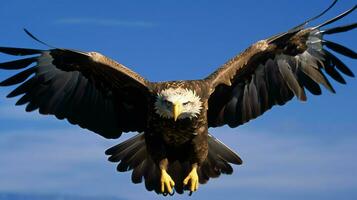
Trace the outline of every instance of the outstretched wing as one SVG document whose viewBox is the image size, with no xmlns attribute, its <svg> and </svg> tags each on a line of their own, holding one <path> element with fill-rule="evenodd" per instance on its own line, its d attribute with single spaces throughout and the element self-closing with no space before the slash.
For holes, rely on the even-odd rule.
<svg viewBox="0 0 357 200">
<path fill-rule="evenodd" d="M 348 31 L 357 27 L 357 23 L 325 30 L 321 30 L 321 28 L 338 20 L 344 17 L 356 9 L 357 5 L 351 9 L 332 19 L 320 25 L 313 27 L 305 28 L 306 24 L 317 17 L 313 18 L 302 24 L 286 32 L 258 42 L 239 55 L 228 62 L 204 80 L 211 84 L 212 92 L 209 101 L 208 119 L 209 127 L 215 127 L 227 124 L 231 127 L 235 127 L 259 116 L 275 105 L 283 105 L 295 96 L 300 100 L 305 101 L 306 99 L 305 89 L 316 95 L 321 95 L 321 90 L 320 85 L 322 85 L 330 91 L 335 92 L 325 75 L 325 73 L 338 82 L 345 84 L 345 81 L 340 72 L 348 76 L 354 76 L 348 67 L 338 58 L 326 48 L 351 58 L 357 59 L 357 54 L 353 51 L 339 44 L 325 40 L 322 36 Z"/>
<path fill-rule="evenodd" d="M 149 82 L 134 72 L 120 64 L 96 52 L 83 52 L 66 49 L 41 50 L 18 48 L 0 47 L 0 52 L 11 55 L 18 56 L 28 56 L 22 59 L 3 63 L 0 63 L 0 69 L 13 70 L 24 70 L 9 78 L 1 82 L 0 86 L 9 86 L 22 83 L 7 96 L 14 97 L 20 95 L 24 95 L 17 101 L 16 105 L 20 105 L 27 104 L 26 109 L 29 112 L 38 109 L 41 114 L 49 114 L 54 115 L 59 119 L 67 119 L 70 123 L 75 124 L 95 132 L 106 138 L 116 138 L 120 136 L 122 132 L 135 131 L 141 131 L 144 129 L 146 118 L 148 87 Z"/>
</svg>

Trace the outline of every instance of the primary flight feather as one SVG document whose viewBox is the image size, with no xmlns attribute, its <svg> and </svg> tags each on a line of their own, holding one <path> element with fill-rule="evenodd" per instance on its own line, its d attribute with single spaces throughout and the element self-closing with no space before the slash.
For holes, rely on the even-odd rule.
<svg viewBox="0 0 357 200">
<path fill-rule="evenodd" d="M 325 35 L 341 33 L 357 28 L 357 23 L 324 29 L 323 28 L 346 16 L 355 10 L 357 6 L 328 21 L 313 27 L 305 27 L 308 23 L 325 14 L 336 2 L 319 15 L 288 31 L 257 42 L 222 66 L 206 78 L 201 80 L 185 81 L 150 82 L 128 68 L 97 52 L 83 52 L 69 49 L 55 48 L 48 50 L 42 50 L 7 47 L 0 47 L 0 52 L 16 56 L 27 56 L 23 59 L 0 63 L 0 69 L 9 70 L 23 70 L 15 75 L 1 82 L 0 86 L 20 85 L 10 93 L 8 97 L 22 96 L 15 105 L 26 105 L 26 111 L 33 111 L 38 109 L 40 113 L 53 115 L 60 119 L 66 119 L 71 123 L 90 130 L 106 138 L 119 138 L 123 132 L 140 132 L 139 134 L 105 151 L 111 162 L 118 162 L 118 171 L 132 171 L 132 182 L 137 183 L 144 181 L 147 190 L 167 195 L 175 192 L 182 193 L 186 190 L 193 192 L 197 190 L 200 183 L 206 183 L 209 179 L 234 172 L 230 164 L 242 164 L 240 157 L 228 147 L 208 133 L 208 128 L 226 125 L 236 127 L 258 117 L 275 105 L 283 105 L 295 96 L 302 101 L 307 101 L 306 90 L 315 95 L 321 95 L 321 85 L 331 92 L 335 92 L 326 75 L 343 84 L 346 83 L 342 74 L 353 77 L 353 72 L 333 53 L 338 53 L 357 60 L 357 53 L 339 44 L 324 39 Z"/>
</svg>

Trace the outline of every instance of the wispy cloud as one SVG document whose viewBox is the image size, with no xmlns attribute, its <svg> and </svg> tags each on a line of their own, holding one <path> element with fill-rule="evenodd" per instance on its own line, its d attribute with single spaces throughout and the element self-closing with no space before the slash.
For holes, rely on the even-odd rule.
<svg viewBox="0 0 357 200">
<path fill-rule="evenodd" d="M 25 107 L 23 106 L 17 106 L 10 104 L 6 103 L 8 104 L 4 104 L 0 105 L 0 120 L 32 120 L 40 118 L 44 118 L 41 116 L 36 112 L 29 112 L 31 113 L 25 112 Z"/>
<path fill-rule="evenodd" d="M 22 130 L 10 132 L 6 132 L 0 131 L 0 158 L 2 165 L 0 169 L 0 177 L 2 177 L 0 183 L 0 191 L 35 192 L 40 193 L 44 191 L 56 193 L 74 193 L 78 190 L 80 194 L 85 191 L 85 185 L 96 179 L 103 183 L 110 179 L 112 176 L 117 174 L 113 165 L 107 162 L 104 154 L 104 150 L 113 145 L 113 141 L 107 141 L 98 136 L 82 129 L 73 127 L 68 129 L 44 129 Z M 87 195 L 95 195 L 95 191 Z M 35 182 L 44 184 L 32 184 Z M 103 171 L 103 173 L 95 173 Z"/>
<path fill-rule="evenodd" d="M 250 191 L 269 191 L 273 194 L 281 194 L 285 192 L 290 192 L 292 196 L 304 192 L 322 194 L 326 191 L 356 190 L 357 161 L 355 157 L 357 137 L 346 139 L 336 137 L 333 141 L 328 141 L 318 137 L 298 136 L 294 137 L 277 135 L 273 133 L 256 132 L 242 129 L 238 134 L 233 130 L 223 128 L 212 133 L 238 152 L 244 160 L 244 164 L 240 166 L 234 166 L 235 173 L 229 176 L 225 176 L 212 180 L 207 184 L 201 187 L 199 192 L 195 194 L 198 198 L 205 197 L 215 197 L 222 192 L 229 194 L 236 194 L 239 189 L 240 196 L 248 195 Z M 107 163 L 103 151 L 109 147 L 119 142 L 106 140 L 79 128 L 73 128 L 66 129 L 47 129 L 6 132 L 0 131 L 0 160 L 2 164 L 0 171 L 0 186 L 3 190 L 27 192 L 31 191 L 38 192 L 44 191 L 77 194 L 84 192 L 89 195 L 95 195 L 104 194 L 124 197 L 128 199 L 138 199 L 138 195 L 146 199 L 157 199 L 156 194 L 146 192 L 143 185 L 134 185 L 130 183 L 130 173 L 115 173 L 115 164 Z M 175 199 L 184 199 L 185 195 L 173 197 Z M 124 134 L 124 139 L 132 135 Z M 97 188 L 89 192 L 88 188 Z"/>
<path fill-rule="evenodd" d="M 117 26 L 130 27 L 149 28 L 156 26 L 156 24 L 151 22 L 145 21 L 133 21 L 129 20 L 113 19 L 109 19 L 89 18 L 63 18 L 57 20 L 56 23 L 70 25 L 87 25 L 106 26 Z"/>
<path fill-rule="evenodd" d="M 228 146 L 239 147 L 239 152 L 244 161 L 242 166 L 235 167 L 236 173 L 230 176 L 219 179 L 206 186 L 209 188 L 240 188 L 266 190 L 268 189 L 273 190 L 306 191 L 316 191 L 328 190 L 328 191 L 348 189 L 357 189 L 357 180 L 351 177 L 357 176 L 357 160 L 355 157 L 357 137 L 353 136 L 346 138 L 336 136 L 333 140 L 321 138 L 321 136 L 300 136 L 297 134 L 293 138 L 291 135 L 285 136 L 278 134 L 259 132 L 246 132 L 242 131 L 238 134 L 232 130 L 226 129 L 224 135 L 220 135 L 223 141 L 227 141 Z"/>
</svg>

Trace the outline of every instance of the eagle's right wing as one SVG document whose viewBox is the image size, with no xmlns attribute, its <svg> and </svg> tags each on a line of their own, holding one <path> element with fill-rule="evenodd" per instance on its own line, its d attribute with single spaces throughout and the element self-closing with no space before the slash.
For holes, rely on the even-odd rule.
<svg viewBox="0 0 357 200">
<path fill-rule="evenodd" d="M 135 131 L 141 131 L 145 128 L 147 104 L 146 100 L 149 93 L 148 86 L 149 82 L 134 72 L 120 64 L 96 52 L 83 52 L 66 49 L 41 50 L 5 47 L 0 47 L 0 52 L 3 53 L 16 56 L 28 56 L 22 59 L 3 63 L 0 63 L 0 69 L 13 70 L 25 69 L 23 71 L 1 82 L 0 86 L 9 86 L 22 83 L 7 96 L 12 97 L 23 95 L 17 102 L 16 105 L 20 105 L 27 104 L 26 111 L 32 111 L 38 109 L 41 114 L 49 114 L 54 115 L 59 119 L 67 119 L 70 123 L 75 124 L 95 132 L 106 138 L 116 138 L 120 136 L 122 132 Z"/>
<path fill-rule="evenodd" d="M 357 53 L 339 44 L 325 40 L 323 37 L 326 35 L 349 31 L 357 27 L 357 23 L 347 25 L 323 30 L 321 28 L 338 20 L 353 12 L 357 7 L 357 5 L 342 14 L 315 27 L 311 27 L 305 28 L 305 25 L 312 20 L 320 16 L 332 7 L 337 2 L 335 1 L 330 7 L 321 14 L 294 28 L 286 32 L 258 42 L 254 44 L 241 54 L 232 59 L 209 76 L 205 80 L 211 87 L 211 95 L 208 102 L 209 106 L 208 113 L 208 127 L 215 127 L 227 124 L 231 127 L 235 127 L 251 120 L 261 115 L 275 105 L 283 105 L 289 101 L 295 96 L 300 100 L 305 101 L 306 99 L 305 89 L 316 95 L 321 94 L 320 84 L 332 92 L 335 92 L 325 75 L 326 74 L 344 85 L 345 81 L 340 72 L 348 76 L 354 76 L 350 69 L 328 49 L 357 60 Z"/>
</svg>

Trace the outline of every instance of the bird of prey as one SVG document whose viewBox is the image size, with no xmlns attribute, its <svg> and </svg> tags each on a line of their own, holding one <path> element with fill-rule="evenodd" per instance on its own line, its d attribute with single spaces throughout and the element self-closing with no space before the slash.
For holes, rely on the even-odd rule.
<svg viewBox="0 0 357 200">
<path fill-rule="evenodd" d="M 336 4 L 335 0 L 332 5 L 322 13 L 287 31 L 257 42 L 230 60 L 204 79 L 197 80 L 158 82 L 150 82 L 125 66 L 97 52 L 89 52 L 60 48 L 53 48 L 46 50 L 6 47 L 0 47 L 1 53 L 17 56 L 26 56 L 22 59 L 0 63 L 0 69 L 22 71 L 0 83 L 0 86 L 20 85 L 7 96 L 12 97 L 21 96 L 16 105 L 26 105 L 26 112 L 37 110 L 43 115 L 53 115 L 110 139 L 119 138 L 123 132 L 139 132 L 135 136 L 107 150 L 106 154 L 110 156 L 109 161 L 118 162 L 117 170 L 121 172 L 132 170 L 132 183 L 145 182 L 146 189 L 164 195 L 188 191 L 192 194 L 200 184 L 206 183 L 209 179 L 233 172 L 231 164 L 242 164 L 241 158 L 233 151 L 209 133 L 208 128 L 226 125 L 234 128 L 260 116 L 275 105 L 283 105 L 295 97 L 299 100 L 306 101 L 306 90 L 315 95 L 321 95 L 321 86 L 334 93 L 335 92 L 326 75 L 341 83 L 346 84 L 342 74 L 353 77 L 353 73 L 333 52 L 352 58 L 357 60 L 357 53 L 339 44 L 326 40 L 323 36 L 349 31 L 357 27 L 357 23 L 334 27 L 325 28 L 356 10 L 357 5 L 336 17 L 316 26 L 306 26 L 312 21 L 324 14 Z M 33 38 L 38 41 L 33 35 L 27 32 Z"/>
</svg>

